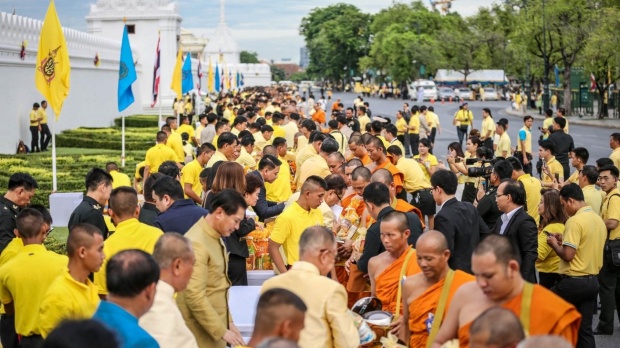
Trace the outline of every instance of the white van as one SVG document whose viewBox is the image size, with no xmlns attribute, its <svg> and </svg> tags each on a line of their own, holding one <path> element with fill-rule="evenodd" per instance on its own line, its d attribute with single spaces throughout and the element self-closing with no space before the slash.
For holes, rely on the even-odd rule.
<svg viewBox="0 0 620 348">
<path fill-rule="evenodd" d="M 421 102 L 425 100 L 432 100 L 430 99 L 437 100 L 438 98 L 438 91 L 436 85 L 433 81 L 429 80 L 416 80 L 410 85 L 410 89 L 409 94 L 412 100 L 417 100 L 415 101 Z M 421 86 L 424 90 L 423 97 L 424 100 L 418 100 L 418 91 Z"/>
</svg>

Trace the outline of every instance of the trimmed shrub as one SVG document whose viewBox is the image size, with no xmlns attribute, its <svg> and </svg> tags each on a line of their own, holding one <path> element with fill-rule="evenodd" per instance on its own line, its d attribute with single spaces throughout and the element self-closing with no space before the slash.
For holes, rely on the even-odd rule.
<svg viewBox="0 0 620 348">
<path fill-rule="evenodd" d="M 129 116 L 125 117 L 125 127 L 136 127 L 140 128 L 151 127 L 158 127 L 158 121 L 159 115 L 135 115 L 133 116 Z M 114 120 L 115 127 L 122 127 L 122 120 L 120 117 Z M 169 115 L 163 115 L 162 117 L 163 121 Z"/>
</svg>

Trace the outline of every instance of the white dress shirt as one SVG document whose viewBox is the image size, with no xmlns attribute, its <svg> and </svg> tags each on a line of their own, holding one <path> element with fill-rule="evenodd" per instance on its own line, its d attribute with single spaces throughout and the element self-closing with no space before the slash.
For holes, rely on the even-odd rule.
<svg viewBox="0 0 620 348">
<path fill-rule="evenodd" d="M 148 312 L 139 319 L 139 325 L 145 330 L 158 342 L 160 347 L 189 348 L 198 348 L 195 337 L 186 325 L 181 313 L 174 298 L 175 291 L 173 287 L 160 279 L 156 286 L 156 295 L 152 306 Z"/>
<path fill-rule="evenodd" d="M 500 230 L 500 235 L 504 235 L 505 230 L 509 222 L 516 213 L 518 210 L 522 208 L 522 206 L 519 206 L 513 210 L 508 213 L 505 213 L 500 216 L 502 223 Z"/>
</svg>

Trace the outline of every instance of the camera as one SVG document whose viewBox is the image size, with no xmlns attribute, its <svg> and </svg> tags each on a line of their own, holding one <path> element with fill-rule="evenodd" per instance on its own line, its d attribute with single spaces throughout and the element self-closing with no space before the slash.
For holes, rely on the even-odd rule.
<svg viewBox="0 0 620 348">
<path fill-rule="evenodd" d="M 479 162 L 482 163 L 482 167 L 472 167 L 468 168 L 468 176 L 472 178 L 481 177 L 488 179 L 492 173 L 494 164 L 498 162 L 501 158 L 497 158 L 488 160 L 476 158 L 470 158 L 466 160 L 466 165 L 472 165 Z"/>
</svg>

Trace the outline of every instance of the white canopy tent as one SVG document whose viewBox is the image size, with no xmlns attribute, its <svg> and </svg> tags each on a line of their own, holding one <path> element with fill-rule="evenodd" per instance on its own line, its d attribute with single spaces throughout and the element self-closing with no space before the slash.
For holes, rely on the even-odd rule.
<svg viewBox="0 0 620 348">
<path fill-rule="evenodd" d="M 503 70 L 473 70 L 467 77 L 467 84 L 492 84 L 501 85 L 509 83 Z M 434 79 L 435 83 L 446 84 L 465 84 L 465 78 L 462 73 L 454 70 L 442 69 L 438 69 Z"/>
</svg>

